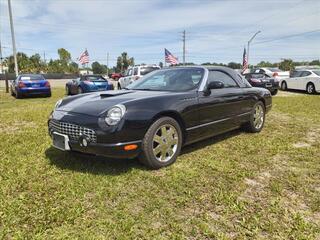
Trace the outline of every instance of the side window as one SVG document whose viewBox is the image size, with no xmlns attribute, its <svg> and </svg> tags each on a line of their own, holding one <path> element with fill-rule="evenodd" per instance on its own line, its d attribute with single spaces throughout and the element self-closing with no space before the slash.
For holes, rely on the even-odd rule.
<svg viewBox="0 0 320 240">
<path fill-rule="evenodd" d="M 136 66 L 133 71 L 133 75 L 138 75 L 138 68 Z"/>
<path fill-rule="evenodd" d="M 303 71 L 301 75 L 301 77 L 305 77 L 311 75 L 311 73 L 307 71 Z"/>
<path fill-rule="evenodd" d="M 131 76 L 133 71 L 131 70 L 133 69 L 128 69 L 126 76 Z"/>
<path fill-rule="evenodd" d="M 220 71 L 209 71 L 208 79 L 208 83 L 214 81 L 220 81 L 224 83 L 225 88 L 239 87 L 235 80 L 225 73 Z"/>
</svg>

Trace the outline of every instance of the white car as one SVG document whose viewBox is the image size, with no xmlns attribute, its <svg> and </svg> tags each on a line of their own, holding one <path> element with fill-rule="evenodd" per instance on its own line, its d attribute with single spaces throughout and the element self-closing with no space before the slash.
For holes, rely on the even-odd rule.
<svg viewBox="0 0 320 240">
<path fill-rule="evenodd" d="M 125 73 L 125 76 L 120 78 L 118 82 L 118 89 L 123 89 L 134 81 L 155 70 L 161 69 L 160 68 L 160 67 L 156 65 L 137 65 L 139 66 L 129 67 Z"/>
<path fill-rule="evenodd" d="M 290 78 L 284 79 L 280 82 L 281 89 L 284 90 L 290 89 L 299 90 L 303 90 L 310 94 L 316 93 L 316 92 L 320 93 L 320 69 L 316 69 L 310 70 L 311 69 L 306 69 L 304 70 L 297 70 L 293 71 Z"/>
<path fill-rule="evenodd" d="M 270 77 L 272 77 L 279 81 L 282 79 L 287 78 L 289 77 L 290 73 L 289 71 L 283 71 L 278 68 L 274 68 L 275 67 L 271 68 L 259 68 L 255 70 L 254 69 L 254 73 L 260 73 L 265 74 Z"/>
</svg>

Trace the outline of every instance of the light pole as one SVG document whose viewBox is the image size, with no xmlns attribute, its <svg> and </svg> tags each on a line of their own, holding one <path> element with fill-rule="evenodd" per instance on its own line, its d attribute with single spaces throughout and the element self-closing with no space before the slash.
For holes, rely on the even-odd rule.
<svg viewBox="0 0 320 240">
<path fill-rule="evenodd" d="M 13 22 L 12 11 L 11 4 L 11 0 L 8 0 L 9 17 L 10 19 L 11 34 L 12 38 L 13 55 L 14 59 L 15 69 L 16 76 L 18 76 L 18 71 L 19 73 L 18 69 L 17 56 L 16 49 L 15 38 Z"/>
<path fill-rule="evenodd" d="M 256 32 L 250 39 L 247 44 L 247 63 L 249 67 L 249 52 L 250 44 L 256 36 L 260 33 L 262 32 L 260 30 Z"/>
</svg>

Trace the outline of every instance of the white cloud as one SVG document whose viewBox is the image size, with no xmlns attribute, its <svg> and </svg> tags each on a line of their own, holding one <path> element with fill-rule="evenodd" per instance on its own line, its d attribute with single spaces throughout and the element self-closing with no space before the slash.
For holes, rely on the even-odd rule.
<svg viewBox="0 0 320 240">
<path fill-rule="evenodd" d="M 156 63 L 163 60 L 163 48 L 165 47 L 181 57 L 182 42 L 180 33 L 183 29 L 187 29 L 187 60 L 199 63 L 209 61 L 227 62 L 232 61 L 241 61 L 243 47 L 252 34 L 259 29 L 263 32 L 254 40 L 257 42 L 297 33 L 320 29 L 320 1 L 312 1 L 202 1 L 149 1 L 139 0 L 112 1 L 94 0 L 90 1 L 56 0 L 40 1 L 42 0 L 22 1 L 15 0 L 13 4 L 14 18 L 15 22 L 18 48 L 38 49 L 41 53 L 44 49 L 49 57 L 56 57 L 56 48 L 64 47 L 71 51 L 75 59 L 84 48 L 88 48 L 91 58 L 104 60 L 108 50 L 114 60 L 123 50 L 136 57 L 137 62 L 152 62 Z M 252 46 L 251 57 L 252 62 L 263 60 L 275 61 L 283 57 L 289 56 L 297 60 L 319 58 L 320 53 L 319 38 L 320 34 L 314 34 Z M 1 37 L 5 45 L 10 45 L 10 38 L 6 2 L 1 1 L 1 25 L 4 29 Z M 32 54 L 32 50 L 25 50 Z"/>
</svg>

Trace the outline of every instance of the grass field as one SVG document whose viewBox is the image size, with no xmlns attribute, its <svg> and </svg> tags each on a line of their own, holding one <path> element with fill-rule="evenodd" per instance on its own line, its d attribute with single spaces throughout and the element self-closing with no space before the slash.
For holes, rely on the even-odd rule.
<svg viewBox="0 0 320 240">
<path fill-rule="evenodd" d="M 175 164 L 167 168 L 155 171 L 147 170 L 135 160 L 118 160 L 79 155 L 72 155 L 53 149 L 47 131 L 46 120 L 56 101 L 64 95 L 64 89 L 55 89 L 51 98 L 40 98 L 16 100 L 0 90 L 0 239 L 147 239 L 320 239 L 320 95 L 311 96 L 303 94 L 288 94 L 274 98 L 272 111 L 268 115 L 264 130 L 259 134 L 249 134 L 238 130 L 186 147 Z"/>
</svg>

